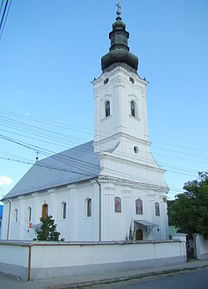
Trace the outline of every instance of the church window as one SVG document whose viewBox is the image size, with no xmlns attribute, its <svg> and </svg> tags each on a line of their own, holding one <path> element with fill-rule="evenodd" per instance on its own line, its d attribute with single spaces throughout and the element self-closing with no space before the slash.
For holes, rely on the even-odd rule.
<svg viewBox="0 0 208 289">
<path fill-rule="evenodd" d="M 119 197 L 115 197 L 114 201 L 115 203 L 115 212 L 117 213 L 121 213 L 121 198 Z"/>
<path fill-rule="evenodd" d="M 48 215 L 48 204 L 43 204 L 42 207 L 42 218 L 46 218 Z"/>
<path fill-rule="evenodd" d="M 105 117 L 111 116 L 110 115 L 110 101 L 106 101 L 105 104 Z"/>
<path fill-rule="evenodd" d="M 105 86 L 108 82 L 110 80 L 108 79 L 110 78 L 106 78 L 104 81 Z"/>
<path fill-rule="evenodd" d="M 137 153 L 139 152 L 139 148 L 136 146 L 134 146 L 134 152 Z"/>
<path fill-rule="evenodd" d="M 132 84 L 134 84 L 134 79 L 135 78 L 131 77 L 129 79 Z"/>
<path fill-rule="evenodd" d="M 28 222 L 31 222 L 32 216 L 32 211 L 31 207 L 28 207 Z"/>
<path fill-rule="evenodd" d="M 62 202 L 62 218 L 65 219 L 66 219 L 66 202 Z"/>
<path fill-rule="evenodd" d="M 17 224 L 18 218 L 18 209 L 15 209 L 15 213 L 14 218 L 15 216 L 15 221 Z"/>
<path fill-rule="evenodd" d="M 143 203 L 141 199 L 137 199 L 135 202 L 136 210 L 136 214 L 142 215 L 143 213 Z"/>
<path fill-rule="evenodd" d="M 91 217 L 92 215 L 92 201 L 89 197 L 86 201 L 86 215 L 87 217 Z"/>
<path fill-rule="evenodd" d="M 135 101 L 131 101 L 131 116 L 136 117 L 136 105 Z"/>
<path fill-rule="evenodd" d="M 155 214 L 156 216 L 160 216 L 160 209 L 159 204 L 157 201 L 155 204 Z"/>
</svg>

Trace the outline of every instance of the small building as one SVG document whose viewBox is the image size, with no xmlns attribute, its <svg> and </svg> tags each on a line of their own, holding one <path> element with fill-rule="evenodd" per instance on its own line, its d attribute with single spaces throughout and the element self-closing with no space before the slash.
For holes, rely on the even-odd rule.
<svg viewBox="0 0 208 289">
<path fill-rule="evenodd" d="M 138 73 L 138 58 L 130 52 L 128 44 L 129 34 L 126 30 L 126 26 L 122 20 L 118 8 L 116 20 L 109 35 L 111 43 L 109 52 L 101 58 L 102 72 L 100 76 L 92 82 L 94 89 L 94 140 L 75 147 L 36 162 L 7 195 L 3 198 L 4 206 L 2 239 L 17 240 L 31 240 L 36 237 L 36 229 L 39 225 L 41 216 L 52 215 L 57 225 L 57 229 L 66 241 L 122 241 L 129 237 L 129 231 L 133 232 L 137 240 L 163 240 L 168 239 L 168 222 L 166 196 L 168 189 L 164 179 L 165 170 L 158 165 L 151 152 L 148 130 L 146 99 L 146 87 L 148 82 L 140 77 Z"/>
</svg>

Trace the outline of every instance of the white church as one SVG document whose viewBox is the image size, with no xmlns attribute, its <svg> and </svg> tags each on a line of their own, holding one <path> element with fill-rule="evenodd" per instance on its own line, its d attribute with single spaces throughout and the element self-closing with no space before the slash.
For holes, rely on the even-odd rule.
<svg viewBox="0 0 208 289">
<path fill-rule="evenodd" d="M 51 215 L 57 225 L 57 230 L 61 233 L 60 238 L 66 241 L 125 241 L 129 234 L 130 226 L 135 234 L 136 240 L 163 240 L 168 239 L 168 222 L 166 196 L 168 189 L 164 179 L 165 170 L 158 165 L 150 151 L 151 144 L 149 140 L 148 129 L 146 99 L 146 91 L 147 81 L 138 76 L 138 58 L 129 52 L 128 41 L 129 35 L 123 22 L 118 8 L 116 21 L 113 25 L 109 36 L 111 43 L 109 52 L 101 58 L 102 72 L 100 76 L 92 82 L 94 87 L 94 140 L 75 147 L 36 162 L 22 178 L 3 199 L 4 206 L 1 238 L 5 240 L 33 240 L 36 236 L 36 230 L 40 224 L 40 217 Z"/>
</svg>

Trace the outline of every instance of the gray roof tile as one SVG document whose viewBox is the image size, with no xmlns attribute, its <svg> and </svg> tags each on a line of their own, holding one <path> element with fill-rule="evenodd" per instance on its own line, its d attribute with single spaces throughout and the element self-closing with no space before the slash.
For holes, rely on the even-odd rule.
<svg viewBox="0 0 208 289">
<path fill-rule="evenodd" d="M 5 199 L 18 196 L 51 188 L 69 184 L 93 178 L 99 175 L 100 169 L 100 165 L 98 153 L 94 153 L 93 141 L 91 141 L 78 146 L 67 150 L 44 159 L 36 162 L 15 186 L 11 190 L 4 198 Z"/>
</svg>

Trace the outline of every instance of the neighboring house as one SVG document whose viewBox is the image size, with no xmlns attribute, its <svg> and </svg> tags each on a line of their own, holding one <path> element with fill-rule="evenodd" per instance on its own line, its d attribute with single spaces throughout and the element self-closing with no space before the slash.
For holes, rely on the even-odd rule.
<svg viewBox="0 0 208 289">
<path fill-rule="evenodd" d="M 0 205 L 0 239 L 1 237 L 1 233 L 2 219 L 3 209 L 3 205 Z"/>
<path fill-rule="evenodd" d="M 35 229 L 40 222 L 40 216 L 52 215 L 62 238 L 68 241 L 118 241 L 125 240 L 131 225 L 137 240 L 158 240 L 169 239 L 166 195 L 168 188 L 164 180 L 164 170 L 156 162 L 150 151 L 151 144 L 149 140 L 148 129 L 146 99 L 146 87 L 148 82 L 137 74 L 138 64 L 138 58 L 129 52 L 128 41 L 129 35 L 118 11 L 116 21 L 113 25 L 113 30 L 109 35 L 111 42 L 110 52 L 102 57 L 102 74 L 93 81 L 94 89 L 95 116 L 94 129 L 94 140 L 36 162 L 11 191 L 3 199 L 4 207 L 2 239 L 11 239 L 30 240 L 36 237 Z"/>
</svg>

